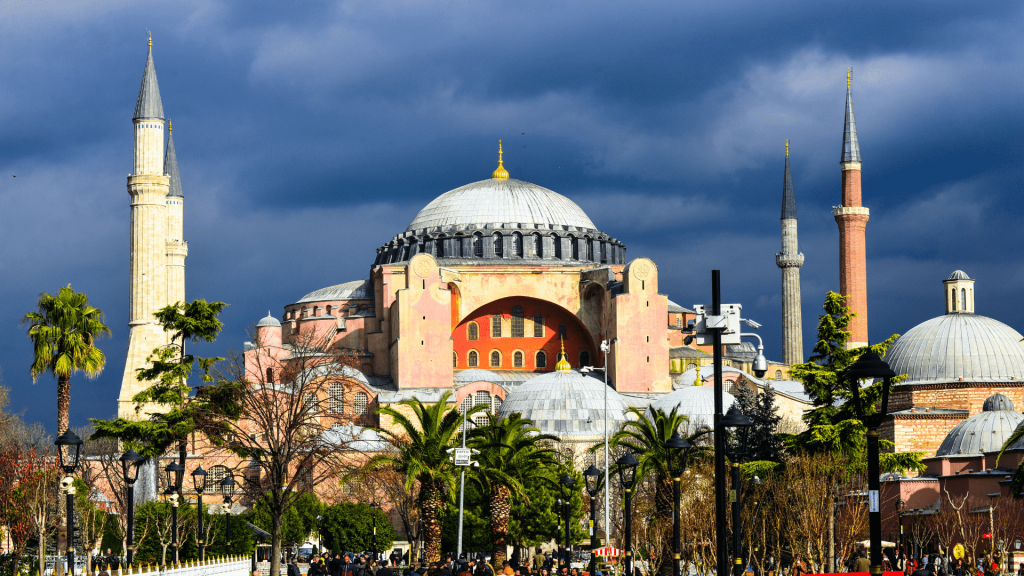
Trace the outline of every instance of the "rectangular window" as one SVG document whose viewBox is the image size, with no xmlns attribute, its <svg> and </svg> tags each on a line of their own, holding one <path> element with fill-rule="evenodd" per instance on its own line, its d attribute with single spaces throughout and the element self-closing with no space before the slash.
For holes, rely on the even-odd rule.
<svg viewBox="0 0 1024 576">
<path fill-rule="evenodd" d="M 491 334 L 492 338 L 500 338 L 502 334 L 501 331 L 501 314 L 496 314 L 491 316 Z"/>
<path fill-rule="evenodd" d="M 538 313 L 534 318 L 534 338 L 543 338 L 545 334 L 544 318 Z"/>
<path fill-rule="evenodd" d="M 559 334 L 560 338 L 565 339 L 567 336 L 566 324 L 559 324 Z"/>
</svg>

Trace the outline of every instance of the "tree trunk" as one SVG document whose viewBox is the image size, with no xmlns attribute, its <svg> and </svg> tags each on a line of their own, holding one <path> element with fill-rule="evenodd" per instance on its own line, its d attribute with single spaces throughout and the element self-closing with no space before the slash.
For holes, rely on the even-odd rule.
<svg viewBox="0 0 1024 576">
<path fill-rule="evenodd" d="M 46 549 L 46 541 L 45 530 L 40 530 L 39 535 L 39 574 L 41 575 L 45 573 Z"/>
<path fill-rule="evenodd" d="M 489 501 L 489 509 L 493 550 L 492 555 L 492 565 L 499 568 L 507 558 L 508 528 L 511 507 L 510 503 L 511 491 L 506 485 L 495 485 L 492 489 Z"/>
<path fill-rule="evenodd" d="M 69 429 L 69 413 L 70 391 L 70 376 L 58 376 L 57 407 L 58 429 L 58 435 Z"/>
<path fill-rule="evenodd" d="M 665 531 L 665 535 L 662 539 L 663 544 L 660 559 L 661 564 L 656 571 L 662 576 L 673 576 L 673 570 L 674 554 L 673 531 L 671 519 L 673 517 L 674 499 L 673 482 L 671 478 L 657 478 L 655 501 L 658 518 L 652 520 L 656 522 L 661 519 L 670 519 L 667 524 L 663 523 L 657 528 Z M 652 572 L 656 569 L 652 566 Z"/>
<path fill-rule="evenodd" d="M 420 489 L 426 491 L 423 497 L 423 514 L 425 537 L 425 546 L 426 562 L 440 562 L 442 527 L 439 518 L 440 510 L 443 505 L 441 498 L 441 488 L 438 484 L 427 482 Z"/>
<path fill-rule="evenodd" d="M 282 519 L 280 514 L 272 514 L 272 540 L 269 576 L 279 576 L 280 572 L 280 561 L 283 524 Z"/>
</svg>

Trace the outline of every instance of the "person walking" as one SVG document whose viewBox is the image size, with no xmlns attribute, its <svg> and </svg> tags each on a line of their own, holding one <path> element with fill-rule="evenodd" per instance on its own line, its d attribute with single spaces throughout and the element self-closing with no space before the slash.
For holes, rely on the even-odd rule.
<svg viewBox="0 0 1024 576">
<path fill-rule="evenodd" d="M 796 556 L 792 565 L 792 576 L 803 576 L 808 573 L 807 567 L 800 556 Z"/>
<path fill-rule="evenodd" d="M 852 567 L 852 572 L 861 572 L 866 573 L 870 572 L 870 563 L 864 550 L 861 550 L 857 555 Z"/>
</svg>

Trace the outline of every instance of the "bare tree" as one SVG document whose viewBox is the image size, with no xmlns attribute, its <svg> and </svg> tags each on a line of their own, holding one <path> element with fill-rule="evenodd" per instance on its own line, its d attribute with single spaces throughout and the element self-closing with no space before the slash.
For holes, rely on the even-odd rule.
<svg viewBox="0 0 1024 576">
<path fill-rule="evenodd" d="M 60 511 L 63 499 L 58 497 L 58 484 L 61 474 L 56 462 L 56 456 L 48 452 L 32 449 L 24 454 L 23 467 L 20 473 L 19 488 L 22 494 L 23 504 L 28 513 L 33 527 L 39 539 L 39 569 L 42 574 L 45 569 L 46 545 L 47 533 L 54 519 L 60 516 Z"/>
<path fill-rule="evenodd" d="M 835 539 L 838 558 L 845 560 L 851 557 L 857 551 L 858 543 L 866 539 L 868 535 L 868 503 L 867 482 L 866 478 L 856 477 L 841 485 L 837 512 L 835 516 Z"/>
<path fill-rule="evenodd" d="M 359 439 L 354 434 L 355 428 L 343 426 L 344 414 L 337 414 L 337 391 L 355 383 L 359 374 L 353 368 L 357 360 L 352 353 L 335 347 L 332 342 L 333 333 L 303 333 L 281 347 L 263 346 L 257 330 L 249 329 L 253 347 L 243 354 L 234 353 L 216 369 L 216 384 L 200 389 L 199 428 L 221 449 L 248 460 L 245 489 L 252 501 L 262 498 L 272 520 L 271 576 L 279 576 L 283 518 L 300 495 L 312 491 L 314 486 L 330 479 L 337 481 L 358 462 L 349 446 Z"/>
<path fill-rule="evenodd" d="M 400 521 L 402 526 L 401 536 L 411 541 L 414 527 L 419 518 L 418 509 L 416 505 L 417 487 L 410 491 L 405 490 L 405 478 L 392 466 L 378 466 L 374 467 L 360 467 L 353 475 L 324 496 L 325 501 L 333 503 L 345 501 L 360 501 L 365 502 L 382 499 L 386 509 Z M 385 449 L 394 450 L 389 443 Z"/>
</svg>

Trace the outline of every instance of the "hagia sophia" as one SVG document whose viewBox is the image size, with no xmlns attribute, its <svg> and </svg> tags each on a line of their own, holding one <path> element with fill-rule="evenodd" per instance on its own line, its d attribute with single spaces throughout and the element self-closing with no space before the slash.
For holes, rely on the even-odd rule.
<svg viewBox="0 0 1024 576">
<path fill-rule="evenodd" d="M 444 390 L 452 393 L 449 401 L 463 409 L 483 403 L 499 416 L 519 411 L 543 431 L 589 447 L 601 439 L 607 391 L 611 426 L 624 421 L 627 408 L 681 410 L 695 423 L 709 420 L 713 397 L 710 348 L 684 345 L 682 331 L 696 315 L 661 291 L 659 263 L 643 256 L 627 257 L 627 247 L 608 230 L 602 229 L 572 200 L 543 186 L 515 179 L 506 167 L 499 144 L 496 169 L 487 177 L 431 198 L 404 230 L 380 238 L 381 246 L 366 258 L 368 271 L 337 271 L 337 285 L 314 289 L 297 287 L 295 302 L 267 304 L 281 311 L 257 320 L 255 341 L 246 343 L 246 358 L 271 357 L 285 364 L 299 342 L 314 339 L 355 359 L 348 375 L 353 383 L 336 402 L 338 413 L 357 417 L 366 433 L 379 424 L 374 409 L 412 398 L 436 402 Z M 941 297 L 946 313 L 905 331 L 885 358 L 906 380 L 894 388 L 881 437 L 894 442 L 897 451 L 924 451 L 928 470 L 917 477 L 890 477 L 884 488 L 922 511 L 936 505 L 941 487 L 987 494 L 1005 489 L 1007 475 L 1024 456 L 1024 445 L 1016 446 L 996 466 L 994 454 L 1024 418 L 1024 350 L 1021 333 L 998 321 L 975 313 L 975 281 L 958 269 L 936 286 L 936 309 Z M 161 337 L 151 312 L 185 297 L 184 197 L 168 125 L 165 148 L 165 120 L 150 46 L 135 116 L 135 170 L 127 183 L 131 198 L 131 344 L 119 403 L 124 415 L 139 385 L 133 374 Z M 797 243 L 797 209 L 787 144 L 782 188 L 781 246 L 775 260 L 782 273 L 782 362 L 773 362 L 763 380 L 750 373 L 754 348 L 748 344 L 727 346 L 723 371 L 729 393 L 742 386 L 774 388 L 782 415 L 798 427 L 811 400 L 801 384 L 787 379 L 789 365 L 804 362 L 799 271 L 804 262 Z M 870 210 L 862 205 L 860 149 L 848 76 L 841 158 L 841 202 L 833 214 L 839 229 L 839 287 L 855 314 L 849 346 L 865 345 L 868 341 L 866 233 Z M 280 375 L 259 371 L 251 376 L 272 379 Z"/>
</svg>

